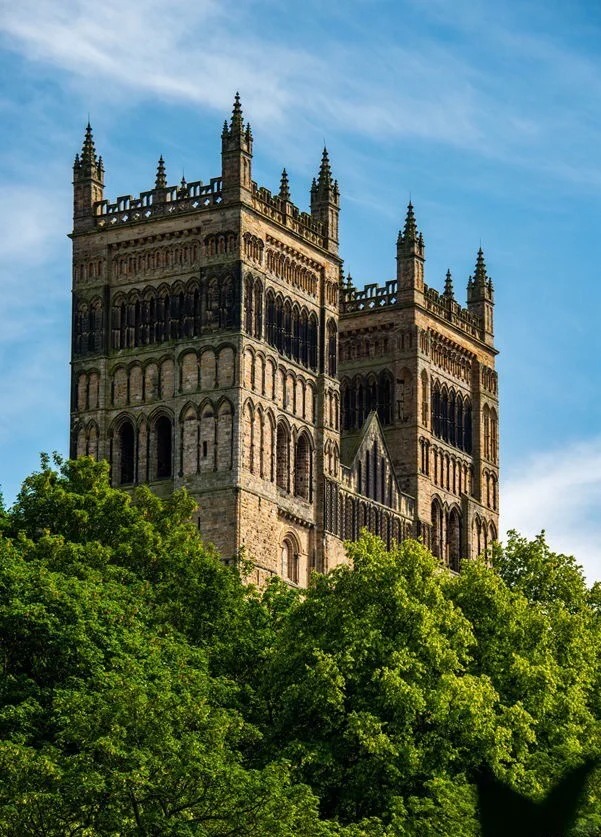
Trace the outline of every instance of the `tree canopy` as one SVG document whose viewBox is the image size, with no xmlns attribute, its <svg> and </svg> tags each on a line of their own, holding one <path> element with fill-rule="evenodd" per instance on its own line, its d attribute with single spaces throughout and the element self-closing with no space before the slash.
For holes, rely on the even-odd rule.
<svg viewBox="0 0 601 837">
<path fill-rule="evenodd" d="M 52 463 L 44 457 L 40 470 L 27 479 L 13 507 L 0 513 L 0 835 L 243 835 L 371 837 L 479 837 L 477 784 L 484 771 L 533 801 L 541 800 L 568 770 L 601 753 L 601 599 L 598 588 L 589 589 L 575 559 L 550 552 L 543 535 L 531 542 L 514 534 L 494 553 L 491 567 L 482 561 L 465 562 L 459 576 L 446 572 L 418 541 L 408 541 L 390 550 L 369 533 L 348 547 L 349 563 L 324 576 L 316 575 L 302 594 L 275 580 L 263 592 L 244 585 L 236 568 L 226 567 L 189 522 L 194 503 L 183 491 L 161 501 L 143 486 L 129 495 L 110 486 L 107 465 L 88 459 Z M 601 785 L 595 773 L 573 833 L 583 837 L 601 836 Z"/>
</svg>

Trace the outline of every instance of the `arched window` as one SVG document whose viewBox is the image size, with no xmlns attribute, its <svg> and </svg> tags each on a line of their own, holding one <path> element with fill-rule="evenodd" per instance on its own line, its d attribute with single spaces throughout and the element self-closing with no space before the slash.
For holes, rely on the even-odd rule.
<svg viewBox="0 0 601 837">
<path fill-rule="evenodd" d="M 327 354 L 328 360 L 327 369 L 328 373 L 331 377 L 335 377 L 337 372 L 337 329 L 335 324 L 331 319 L 328 323 L 327 334 Z"/>
<path fill-rule="evenodd" d="M 244 327 L 247 334 L 252 336 L 253 330 L 253 285 L 254 285 L 252 276 L 247 276 L 245 283 L 245 287 L 244 291 L 245 295 L 245 314 Z"/>
<path fill-rule="evenodd" d="M 135 435 L 133 426 L 130 421 L 125 421 L 121 426 L 118 433 L 120 460 L 120 467 L 119 478 L 120 484 L 125 485 L 133 484 L 135 471 L 134 467 L 135 455 Z"/>
<path fill-rule="evenodd" d="M 485 458 L 490 459 L 491 457 L 490 430 L 490 411 L 488 405 L 485 405 L 483 409 L 483 420 L 484 442 L 484 454 Z"/>
<path fill-rule="evenodd" d="M 457 447 L 463 450 L 464 448 L 464 402 L 462 397 L 458 395 L 456 403 L 456 439 Z"/>
<path fill-rule="evenodd" d="M 448 441 L 449 437 L 449 408 L 448 391 L 444 386 L 441 392 L 441 436 L 444 441 Z"/>
<path fill-rule="evenodd" d="M 172 427 L 171 422 L 165 415 L 157 419 L 155 426 L 156 454 L 156 479 L 165 479 L 172 476 Z"/>
<path fill-rule="evenodd" d="M 291 357 L 292 355 L 292 322 L 291 303 L 287 298 L 284 305 L 283 332 L 283 349 L 286 356 Z"/>
<path fill-rule="evenodd" d="M 378 413 L 380 420 L 383 425 L 389 425 L 392 420 L 392 384 L 390 376 L 386 371 L 380 372 L 378 388 Z"/>
<path fill-rule="evenodd" d="M 490 412 L 490 437 L 491 457 L 492 461 L 496 463 L 498 460 L 498 418 L 494 407 Z"/>
<path fill-rule="evenodd" d="M 366 399 L 365 412 L 368 416 L 371 412 L 376 410 L 378 405 L 378 388 L 375 376 L 372 375 L 368 377 L 366 387 Z"/>
<path fill-rule="evenodd" d="M 299 578 L 299 558 L 295 543 L 291 537 L 286 537 L 282 543 L 281 556 L 282 575 L 293 583 L 298 584 Z"/>
<path fill-rule="evenodd" d="M 266 333 L 267 341 L 270 345 L 275 346 L 275 332 L 276 328 L 275 315 L 275 301 L 272 291 L 268 291 L 266 295 Z"/>
<path fill-rule="evenodd" d="M 305 433 L 302 433 L 297 440 L 295 456 L 295 495 L 309 501 L 311 500 L 311 478 L 312 476 L 310 443 Z"/>
<path fill-rule="evenodd" d="M 234 316 L 234 308 L 233 285 L 231 276 L 227 276 L 221 281 L 220 295 L 219 325 L 223 328 L 233 326 Z"/>
<path fill-rule="evenodd" d="M 279 488 L 287 492 L 290 490 L 290 436 L 286 426 L 282 421 L 277 426 L 276 445 L 276 460 L 277 464 L 276 479 L 276 483 Z"/>
<path fill-rule="evenodd" d="M 432 537 L 431 548 L 432 554 L 439 559 L 442 558 L 443 530 L 443 513 L 439 501 L 435 499 L 432 503 L 431 512 Z"/>
<path fill-rule="evenodd" d="M 260 339 L 262 336 L 263 306 L 263 296 L 262 285 L 260 281 L 256 280 L 254 288 L 254 337 Z"/>
<path fill-rule="evenodd" d="M 306 368 L 309 364 L 308 330 L 308 315 L 306 310 L 302 309 L 300 314 L 299 331 L 299 351 L 300 361 Z"/>
<path fill-rule="evenodd" d="M 470 401 L 467 398 L 464 403 L 465 407 L 464 414 L 464 449 L 468 454 L 472 454 L 472 410 Z"/>
<path fill-rule="evenodd" d="M 295 304 L 292 309 L 291 342 L 291 352 L 293 359 L 298 363 L 300 359 L 300 313 L 298 308 Z"/>
<path fill-rule="evenodd" d="M 436 383 L 433 388 L 432 399 L 432 428 L 435 436 L 439 438 L 441 437 L 441 398 L 439 385 Z"/>
<path fill-rule="evenodd" d="M 317 367 L 317 317 L 313 312 L 310 316 L 308 324 L 308 367 L 316 371 Z"/>
<path fill-rule="evenodd" d="M 284 344 L 284 317 L 283 302 L 281 297 L 277 297 L 275 305 L 275 340 L 274 344 L 279 352 L 283 352 Z"/>
<path fill-rule="evenodd" d="M 453 508 L 449 514 L 447 539 L 449 567 L 454 571 L 459 572 L 461 559 L 461 548 L 462 534 L 461 517 L 457 509 Z"/>
<path fill-rule="evenodd" d="M 449 431 L 448 440 L 452 445 L 456 446 L 456 398 L 454 390 L 451 390 L 449 397 L 449 407 L 448 411 L 449 421 Z"/>
</svg>

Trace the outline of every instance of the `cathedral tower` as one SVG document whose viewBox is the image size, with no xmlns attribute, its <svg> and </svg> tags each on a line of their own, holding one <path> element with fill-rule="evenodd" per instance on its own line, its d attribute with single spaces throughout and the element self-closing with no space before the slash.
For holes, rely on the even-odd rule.
<svg viewBox="0 0 601 837">
<path fill-rule="evenodd" d="M 455 567 L 460 553 L 473 556 L 486 541 L 475 541 L 471 533 L 477 519 L 488 540 L 496 531 L 496 379 L 492 338 L 492 288 L 482 256 L 470 281 L 468 310 L 454 301 L 450 277 L 441 296 L 424 284 L 424 243 L 411 205 L 397 243 L 397 280 L 361 291 L 342 285 L 342 263 L 338 252 L 340 191 L 324 148 L 317 177 L 307 191 L 308 213 L 294 204 L 285 168 L 276 192 L 252 181 L 253 136 L 236 93 L 231 116 L 222 129 L 222 174 L 209 179 L 169 185 L 166 161 L 160 156 L 152 187 L 138 195 L 104 200 L 104 172 L 89 126 L 74 168 L 71 454 L 108 459 L 113 483 L 126 489 L 145 482 L 160 496 L 184 485 L 196 500 L 198 527 L 228 561 L 244 555 L 252 561 L 251 579 L 259 584 L 278 573 L 293 585 L 305 585 L 312 570 L 327 570 L 346 559 L 343 543 L 368 528 L 389 543 L 419 534 Z"/>
</svg>

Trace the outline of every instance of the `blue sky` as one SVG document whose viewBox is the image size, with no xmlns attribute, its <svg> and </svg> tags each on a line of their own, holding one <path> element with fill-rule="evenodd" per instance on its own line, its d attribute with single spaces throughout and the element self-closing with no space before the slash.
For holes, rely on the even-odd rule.
<svg viewBox="0 0 601 837">
<path fill-rule="evenodd" d="M 97 148 L 105 160 L 108 198 L 151 188 L 159 154 L 165 156 L 169 181 L 207 179 L 220 173 L 220 128 L 238 88 L 255 134 L 254 179 L 275 190 L 283 166 L 289 171 L 293 200 L 305 209 L 325 139 L 342 193 L 341 250 L 356 284 L 393 278 L 396 235 L 410 194 L 426 241 L 426 282 L 440 289 L 448 267 L 461 300 L 481 242 L 496 289 L 496 325 L 501 389 L 502 525 L 532 535 L 545 528 L 553 548 L 574 553 L 591 578 L 601 578 L 601 335 L 598 323 L 601 306 L 601 8 L 595 2 L 494 2 L 490 0 L 304 0 L 303 4 L 269 0 L 103 0 L 21 0 L 0 5 L 0 244 L 0 364 L 0 482 L 7 501 L 13 499 L 23 477 L 36 467 L 40 450 L 67 452 L 69 382 L 71 166 L 90 113 Z"/>
</svg>

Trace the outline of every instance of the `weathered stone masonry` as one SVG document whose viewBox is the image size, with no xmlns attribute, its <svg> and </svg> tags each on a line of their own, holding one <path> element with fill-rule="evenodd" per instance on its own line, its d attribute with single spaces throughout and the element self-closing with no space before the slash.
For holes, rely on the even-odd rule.
<svg viewBox="0 0 601 837">
<path fill-rule="evenodd" d="M 236 96 L 232 116 L 222 131 L 222 173 L 209 181 L 168 186 L 163 158 L 159 159 L 154 188 L 137 197 L 121 196 L 113 204 L 104 199 L 104 166 L 96 154 L 90 125 L 74 167 L 72 404 L 71 453 L 109 459 L 113 484 L 126 487 L 148 482 L 161 495 L 185 485 L 198 503 L 198 527 L 227 559 L 244 551 L 254 564 L 252 579 L 259 583 L 275 573 L 303 587 L 312 569 L 326 570 L 345 560 L 343 541 L 356 538 L 364 526 L 390 542 L 419 535 L 450 568 L 486 550 L 498 532 L 498 398 L 493 335 L 493 288 L 480 250 L 465 309 L 455 300 L 450 273 L 441 295 L 424 284 L 424 244 L 411 205 L 397 243 L 397 279 L 358 291 L 344 275 L 338 251 L 339 190 L 325 150 L 310 192 L 310 213 L 302 212 L 292 203 L 285 169 L 276 195 L 252 181 L 253 135 Z"/>
</svg>

